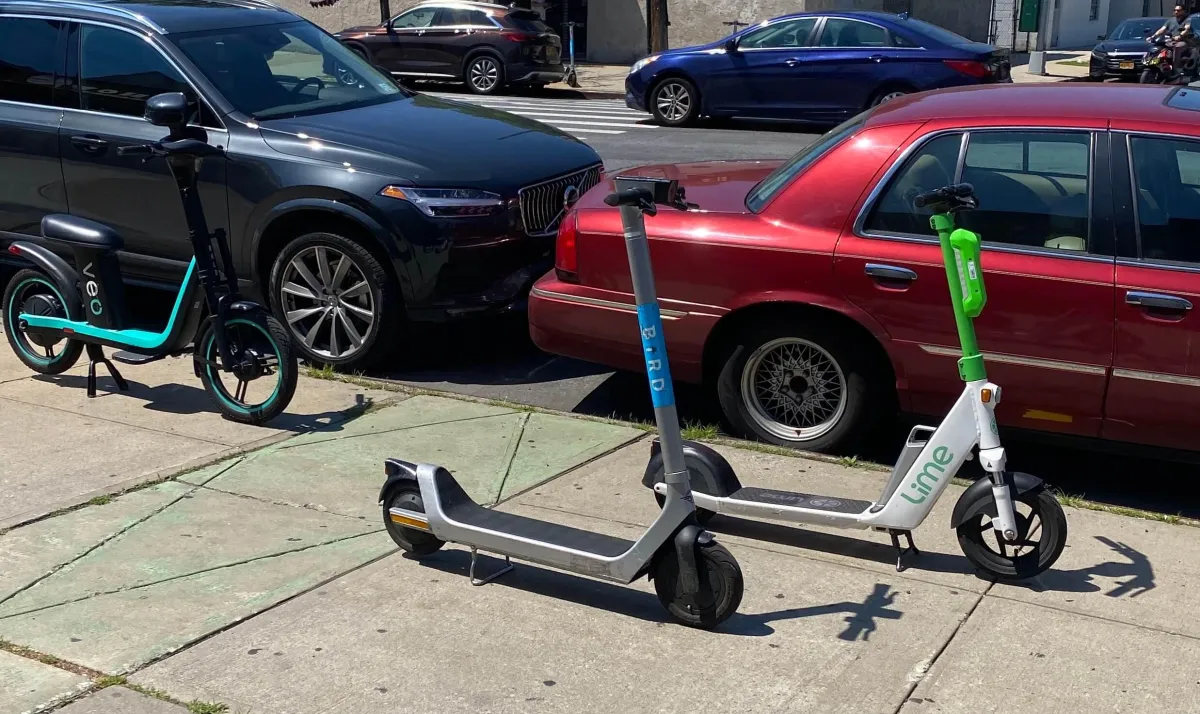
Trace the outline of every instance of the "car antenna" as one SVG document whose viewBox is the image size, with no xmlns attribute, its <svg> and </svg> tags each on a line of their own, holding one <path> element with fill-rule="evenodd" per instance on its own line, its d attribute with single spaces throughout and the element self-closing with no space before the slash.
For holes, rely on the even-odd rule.
<svg viewBox="0 0 1200 714">
<path fill-rule="evenodd" d="M 904 11 L 897 16 L 901 19 L 905 20 L 909 19 L 909 11 Z"/>
</svg>

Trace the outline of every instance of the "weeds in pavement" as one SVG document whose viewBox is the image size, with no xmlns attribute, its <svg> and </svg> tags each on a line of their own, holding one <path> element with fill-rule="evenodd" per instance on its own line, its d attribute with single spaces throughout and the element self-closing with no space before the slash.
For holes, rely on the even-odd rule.
<svg viewBox="0 0 1200 714">
<path fill-rule="evenodd" d="M 150 697 L 164 701 L 175 703 L 175 700 L 168 695 L 165 691 L 154 688 L 126 682 L 123 686 L 131 690 Z"/>
<path fill-rule="evenodd" d="M 116 676 L 107 675 L 97 678 L 94 682 L 95 686 L 97 690 L 115 686 L 125 685 L 127 682 L 126 678 L 122 676 Z"/>
<path fill-rule="evenodd" d="M 710 425 L 697 422 L 687 422 L 682 429 L 682 438 L 689 440 L 699 440 L 715 438 L 719 433 L 718 428 L 714 425 Z"/>
<path fill-rule="evenodd" d="M 194 700 L 187 704 L 187 709 L 190 714 L 224 714 L 229 711 L 228 705 L 221 703 L 217 703 L 203 702 L 198 700 Z"/>
<path fill-rule="evenodd" d="M 105 505 L 113 501 L 113 495 L 101 495 L 90 499 L 87 503 L 87 505 L 97 506 L 101 505 Z"/>
<path fill-rule="evenodd" d="M 857 456 L 844 456 L 838 458 L 836 463 L 841 466 L 851 468 L 858 467 L 859 460 Z"/>
<path fill-rule="evenodd" d="M 318 368 L 307 364 L 303 369 L 303 373 L 307 376 L 315 379 L 330 380 L 337 380 L 342 376 L 336 373 L 333 366 L 327 364 Z"/>
</svg>

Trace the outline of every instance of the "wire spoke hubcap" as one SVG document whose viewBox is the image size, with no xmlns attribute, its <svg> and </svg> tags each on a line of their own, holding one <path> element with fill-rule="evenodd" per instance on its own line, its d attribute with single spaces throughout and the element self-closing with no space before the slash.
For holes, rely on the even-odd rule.
<svg viewBox="0 0 1200 714">
<path fill-rule="evenodd" d="M 493 60 L 487 58 L 478 60 L 471 65 L 470 77 L 472 84 L 478 89 L 482 91 L 490 91 L 497 84 L 499 76 L 499 71 L 497 66 Z"/>
<path fill-rule="evenodd" d="M 335 249 L 324 246 L 316 246 L 304 249 L 290 261 L 284 272 L 279 297 L 287 324 L 294 335 L 315 355 L 332 359 L 344 359 L 352 356 L 361 350 L 375 323 L 375 308 L 373 295 L 362 269 L 348 256 Z"/>
<path fill-rule="evenodd" d="M 743 369 L 741 388 L 743 402 L 750 416 L 760 428 L 780 439 L 796 442 L 811 441 L 830 431 L 841 419 L 845 411 L 847 400 L 846 378 L 841 368 L 829 353 L 818 345 L 799 338 L 780 338 L 765 343 L 751 355 Z"/>
<path fill-rule="evenodd" d="M 690 92 L 682 85 L 677 83 L 667 83 L 659 90 L 656 102 L 657 108 L 664 117 L 670 121 L 680 121 L 689 113 L 691 106 Z"/>
</svg>

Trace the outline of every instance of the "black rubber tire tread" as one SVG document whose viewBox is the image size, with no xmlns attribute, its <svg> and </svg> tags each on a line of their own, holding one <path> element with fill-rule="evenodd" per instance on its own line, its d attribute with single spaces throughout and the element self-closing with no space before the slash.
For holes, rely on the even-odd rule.
<svg viewBox="0 0 1200 714">
<path fill-rule="evenodd" d="M 495 96 L 501 94 L 506 87 L 506 71 L 505 64 L 502 58 L 492 52 L 482 51 L 470 56 L 464 66 L 463 73 L 463 80 L 470 93 L 481 96 Z M 470 68 L 481 57 L 489 57 L 496 63 L 498 70 L 497 82 L 491 90 L 485 92 L 477 89 L 470 81 Z"/>
<path fill-rule="evenodd" d="M 4 312 L 4 330 L 6 338 L 15 355 L 26 367 L 39 374 L 48 375 L 62 374 L 72 368 L 78 361 L 84 349 L 84 344 L 77 340 L 68 339 L 62 351 L 55 360 L 48 364 L 37 363 L 28 359 L 16 342 L 18 330 L 16 323 L 16 314 L 11 303 L 14 299 L 17 287 L 26 280 L 37 279 L 53 286 L 55 282 L 41 271 L 30 269 L 22 269 L 11 278 L 3 294 L 3 301 L 0 305 Z M 61 296 L 65 299 L 71 299 L 75 296 Z"/>
<path fill-rule="evenodd" d="M 709 583 L 714 586 L 715 604 L 711 610 L 700 613 L 691 613 L 679 605 L 678 562 L 673 546 L 664 547 L 654 566 L 654 584 L 657 597 L 673 618 L 681 624 L 701 629 L 711 629 L 721 624 L 735 613 L 740 605 L 744 592 L 744 579 L 739 565 L 731 553 L 719 543 L 714 542 L 699 549 L 701 556 L 708 573 Z"/>
<path fill-rule="evenodd" d="M 389 511 L 393 503 L 405 496 L 411 496 L 417 508 L 408 510 L 425 513 L 418 485 L 405 483 L 390 492 L 382 507 L 382 514 L 386 530 L 395 543 L 404 551 L 418 558 L 433 554 L 443 547 L 445 542 L 430 534 L 396 524 L 391 520 Z"/>
<path fill-rule="evenodd" d="M 796 319 L 787 320 L 778 319 L 749 327 L 734 338 L 734 343 L 721 368 L 716 385 L 718 400 L 728 424 L 736 435 L 782 446 L 819 452 L 846 451 L 856 446 L 861 438 L 868 433 L 880 416 L 879 401 L 885 390 L 880 377 L 872 366 L 859 339 L 847 335 L 830 324 Z M 741 374 L 751 354 L 760 346 L 772 340 L 784 337 L 794 337 L 807 340 L 824 348 L 841 367 L 845 376 L 848 402 L 839 423 L 822 435 L 807 441 L 781 439 L 758 426 L 749 414 L 740 394 Z"/>
<path fill-rule="evenodd" d="M 210 378 L 208 370 L 202 365 L 199 371 L 202 384 L 222 416 L 234 422 L 252 425 L 262 425 L 274 419 L 285 411 L 294 395 L 298 379 L 298 361 L 293 351 L 289 333 L 277 319 L 263 311 L 246 316 L 237 316 L 230 319 L 251 321 L 264 329 L 277 349 L 279 356 L 278 372 L 276 377 L 280 382 L 278 394 L 274 400 L 252 410 L 242 411 L 230 408 L 216 393 L 217 387 Z M 198 343 L 204 353 L 213 330 L 213 322 L 209 320 Z"/>
<path fill-rule="evenodd" d="M 664 126 L 673 127 L 683 127 L 695 124 L 700 117 L 701 103 L 701 96 L 694 83 L 682 77 L 670 76 L 657 81 L 648 94 L 648 108 L 657 122 Z M 672 82 L 679 83 L 687 90 L 692 98 L 692 103 L 688 113 L 683 119 L 673 122 L 668 120 L 662 115 L 657 106 L 656 96 L 663 85 Z"/>
<path fill-rule="evenodd" d="M 1051 567 L 1058 559 L 1066 545 L 1068 528 L 1064 511 L 1052 494 L 1043 488 L 1015 496 L 1014 500 L 1030 507 L 1040 518 L 1042 525 L 1038 548 L 1015 559 L 1002 557 L 983 544 L 983 538 L 992 534 L 981 532 L 982 513 L 959 526 L 956 530 L 959 544 L 969 561 L 975 566 L 995 579 L 1007 582 L 1024 580 L 1037 576 Z M 988 511 L 988 515 L 995 515 L 994 505 Z"/>
<path fill-rule="evenodd" d="M 364 348 L 348 359 L 332 360 L 317 355 L 306 348 L 302 341 L 294 335 L 292 341 L 297 354 L 307 362 L 316 366 L 328 366 L 341 369 L 363 369 L 376 365 L 390 356 L 394 347 L 398 330 L 403 323 L 403 301 L 398 282 L 389 270 L 371 250 L 354 240 L 337 234 L 325 232 L 315 232 L 301 235 L 286 245 L 273 261 L 269 281 L 272 310 L 277 319 L 284 323 L 283 305 L 280 290 L 284 269 L 294 256 L 306 248 L 319 245 L 330 247 L 352 257 L 369 281 L 376 310 L 375 323 L 372 329 L 364 338 Z"/>
</svg>

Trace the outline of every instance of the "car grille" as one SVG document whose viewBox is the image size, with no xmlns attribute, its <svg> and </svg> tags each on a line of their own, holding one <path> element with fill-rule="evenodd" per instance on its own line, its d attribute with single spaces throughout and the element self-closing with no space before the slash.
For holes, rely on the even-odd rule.
<svg viewBox="0 0 1200 714">
<path fill-rule="evenodd" d="M 577 172 L 522 188 L 518 193 L 522 218 L 526 233 L 532 236 L 541 236 L 553 234 L 566 211 L 565 194 L 572 186 L 577 190 L 576 196 L 581 196 L 599 183 L 602 167 L 597 165 Z"/>
</svg>

